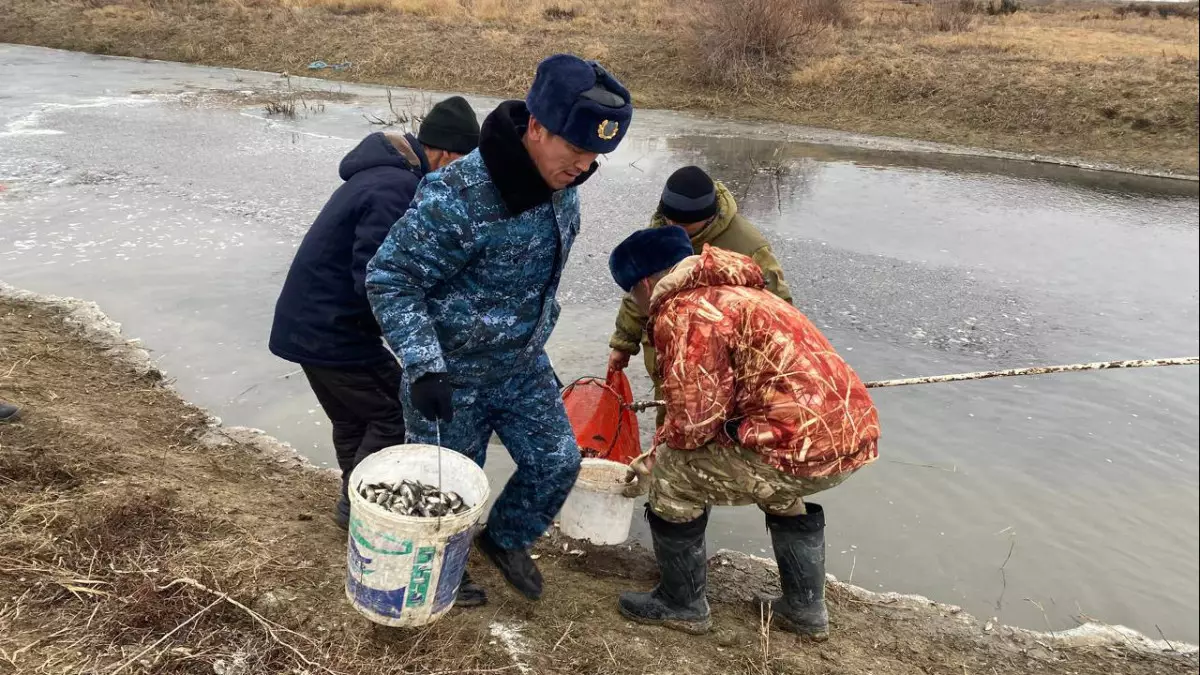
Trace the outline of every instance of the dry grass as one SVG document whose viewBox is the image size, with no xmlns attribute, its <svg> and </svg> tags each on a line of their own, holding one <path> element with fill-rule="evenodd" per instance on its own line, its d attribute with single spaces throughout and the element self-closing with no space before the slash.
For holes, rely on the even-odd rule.
<svg viewBox="0 0 1200 675">
<path fill-rule="evenodd" d="M 688 6 L 690 39 L 686 46 L 696 65 L 696 72 L 703 84 L 746 92 L 761 84 L 770 86 L 807 58 L 812 58 L 828 45 L 827 33 L 850 20 L 845 0 L 693 0 Z"/>
<path fill-rule="evenodd" d="M 301 73 L 311 60 L 354 63 L 347 72 L 322 75 L 387 84 L 518 96 L 528 85 L 538 59 L 559 50 L 603 60 L 632 89 L 638 106 L 701 110 L 736 117 L 772 120 L 1121 164 L 1132 167 L 1197 173 L 1199 41 L 1196 18 L 1080 2 L 1028 2 L 1013 14 L 993 13 L 979 0 L 928 0 L 754 0 L 749 4 L 727 0 L 614 0 L 604 3 L 561 0 L 0 0 L 0 40 L 96 52 Z M 760 5 L 775 20 L 737 38 Z M 742 64 L 740 77 L 717 65 L 698 69 L 697 62 Z M 798 6 L 802 12 L 780 15 L 779 8 Z M 714 19 L 697 29 L 697 16 Z M 774 36 L 756 43 L 755 34 Z"/>
<path fill-rule="evenodd" d="M 345 15 L 387 12 L 447 20 L 532 26 L 542 26 L 547 22 L 577 22 L 581 25 L 600 27 L 617 23 L 629 27 L 653 26 L 661 19 L 668 5 L 667 0 L 617 0 L 607 3 L 589 3 L 578 0 L 277 0 L 279 4 L 290 8 L 322 10 Z"/>
<path fill-rule="evenodd" d="M 974 21 L 972 14 L 978 10 L 974 0 L 934 0 L 933 7 L 930 17 L 930 25 L 933 30 L 940 32 L 960 33 L 968 31 L 972 28 Z"/>
</svg>

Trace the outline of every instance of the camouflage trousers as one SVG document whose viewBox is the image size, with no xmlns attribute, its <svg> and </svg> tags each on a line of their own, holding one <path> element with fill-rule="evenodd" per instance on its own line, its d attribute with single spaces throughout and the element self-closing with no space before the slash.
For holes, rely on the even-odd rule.
<svg viewBox="0 0 1200 675">
<path fill-rule="evenodd" d="M 484 467 L 490 438 L 495 432 L 516 465 L 516 470 L 497 498 L 487 518 L 487 527 L 493 542 L 505 549 L 528 549 L 548 528 L 572 489 L 580 468 L 580 451 L 566 414 L 549 360 L 544 353 L 524 371 L 485 385 L 455 387 L 452 397 L 453 421 L 441 424 L 440 436 L 443 446 L 462 453 Z M 421 415 L 411 403 L 411 394 L 406 380 L 403 386 L 408 442 L 434 444 L 438 436 L 437 427 Z"/>
<path fill-rule="evenodd" d="M 791 475 L 771 466 L 757 452 L 737 446 L 727 447 L 711 443 L 695 450 L 675 450 L 663 444 L 657 447 L 649 488 L 649 507 L 662 519 L 676 523 L 689 522 L 699 517 L 707 507 L 723 505 L 736 506 L 753 504 L 774 515 L 791 516 L 806 513 L 803 498 L 839 485 L 853 472 L 821 477 L 803 477 Z"/>
</svg>

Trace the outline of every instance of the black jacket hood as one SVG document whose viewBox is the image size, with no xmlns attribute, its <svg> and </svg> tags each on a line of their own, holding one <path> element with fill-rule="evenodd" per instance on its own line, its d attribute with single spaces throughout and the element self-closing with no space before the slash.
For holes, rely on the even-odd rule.
<svg viewBox="0 0 1200 675">
<path fill-rule="evenodd" d="M 382 166 L 390 166 L 413 171 L 419 176 L 427 172 L 428 165 L 423 148 L 417 139 L 410 134 L 405 134 L 403 140 L 407 142 L 409 153 L 402 153 L 383 132 L 375 132 L 365 138 L 343 158 L 339 166 L 339 175 L 344 180 L 348 180 L 355 174 L 365 170 Z"/>
</svg>

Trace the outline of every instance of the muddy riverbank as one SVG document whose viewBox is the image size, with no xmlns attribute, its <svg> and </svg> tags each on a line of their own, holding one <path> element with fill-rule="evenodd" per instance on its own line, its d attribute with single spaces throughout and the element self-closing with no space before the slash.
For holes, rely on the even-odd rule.
<svg viewBox="0 0 1200 675">
<path fill-rule="evenodd" d="M 614 610 L 615 595 L 624 588 L 652 586 L 656 572 L 645 552 L 635 548 L 593 548 L 552 536 L 538 544 L 549 592 L 536 606 L 519 600 L 482 561 L 472 560 L 471 569 L 492 591 L 492 604 L 478 611 L 457 610 L 427 631 L 376 629 L 351 610 L 343 597 L 345 535 L 325 516 L 336 494 L 336 480 L 266 434 L 218 426 L 206 412 L 181 400 L 164 382 L 148 353 L 90 303 L 42 297 L 0 288 L 0 395 L 26 407 L 21 421 L 0 428 L 0 672 L 257 673 L 435 672 L 777 674 L 857 673 L 954 674 L 973 672 L 1151 675 L 1195 672 L 1195 648 L 1097 624 L 1055 633 L 1036 633 L 975 620 L 954 607 L 911 596 L 871 593 L 843 583 L 829 586 L 834 638 L 818 645 L 765 629 L 746 598 L 777 583 L 771 565 L 741 554 L 719 552 L 710 563 L 716 631 L 700 638 L 627 624 Z"/>
</svg>

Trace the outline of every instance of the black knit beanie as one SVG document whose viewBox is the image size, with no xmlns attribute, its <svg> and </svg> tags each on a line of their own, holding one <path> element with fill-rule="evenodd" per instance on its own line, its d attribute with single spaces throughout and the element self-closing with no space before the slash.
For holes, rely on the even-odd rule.
<svg viewBox="0 0 1200 675">
<path fill-rule="evenodd" d="M 476 115 L 469 103 L 462 96 L 454 96 L 435 104 L 420 124 L 417 137 L 422 145 L 461 154 L 468 154 L 478 146 L 480 129 Z"/>
<path fill-rule="evenodd" d="M 676 171 L 669 177 L 660 198 L 659 211 L 665 218 L 680 224 L 692 224 L 704 221 L 717 213 L 716 189 L 713 180 L 701 168 L 694 166 L 687 166 Z"/>
</svg>

